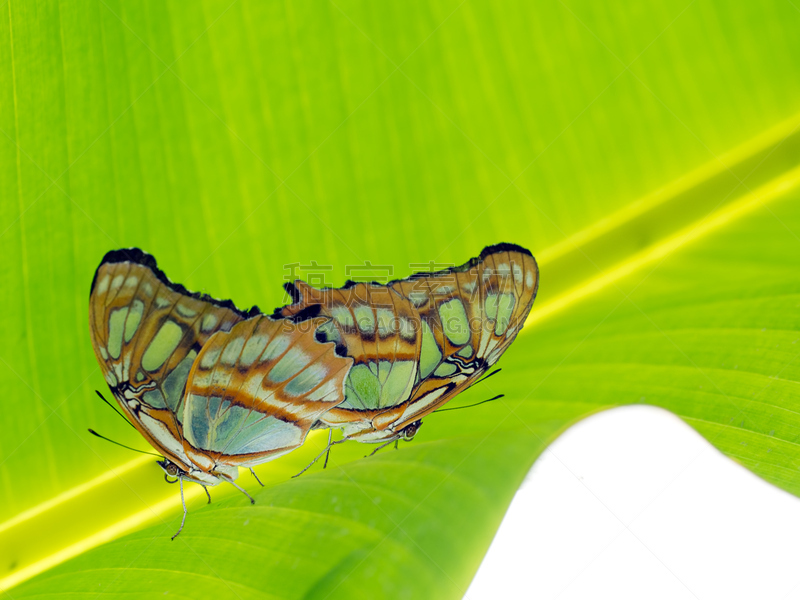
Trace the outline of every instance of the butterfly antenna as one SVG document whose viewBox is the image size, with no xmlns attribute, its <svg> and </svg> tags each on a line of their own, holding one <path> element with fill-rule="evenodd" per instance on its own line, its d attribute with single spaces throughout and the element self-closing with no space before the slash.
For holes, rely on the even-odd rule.
<svg viewBox="0 0 800 600">
<path fill-rule="evenodd" d="M 499 368 L 486 375 L 477 381 L 475 382 L 478 383 L 484 381 L 489 378 L 498 373 L 503 369 Z"/>
<path fill-rule="evenodd" d="M 165 458 L 160 455 L 150 452 L 139 450 L 125 445 L 110 439 L 106 437 L 101 435 L 92 429 L 90 428 L 87 430 L 93 435 L 108 442 L 139 453 L 152 455 L 162 459 Z"/>
<path fill-rule="evenodd" d="M 104 397 L 100 392 L 96 390 L 96 393 L 102 400 L 105 403 L 110 407 L 129 425 L 135 429 L 133 425 L 119 410 L 119 409 L 112 404 L 106 399 Z"/>
<path fill-rule="evenodd" d="M 486 403 L 502 398 L 504 395 L 503 393 L 492 398 L 470 405 L 457 407 L 439 409 L 432 412 L 436 413 L 462 409 L 474 407 Z"/>
</svg>

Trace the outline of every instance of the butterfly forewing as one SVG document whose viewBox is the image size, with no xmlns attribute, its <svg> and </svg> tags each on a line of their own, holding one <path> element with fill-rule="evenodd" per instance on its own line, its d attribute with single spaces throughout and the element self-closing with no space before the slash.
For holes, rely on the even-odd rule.
<svg viewBox="0 0 800 600">
<path fill-rule="evenodd" d="M 342 401 L 344 380 L 353 359 L 336 355 L 336 344 L 317 340 L 316 330 L 330 320 L 325 318 L 310 319 L 297 324 L 292 321 L 261 316 L 237 324 L 229 332 L 217 332 L 201 350 L 190 373 L 186 396 L 184 433 L 186 452 L 193 456 L 199 449 L 214 459 L 240 466 L 251 466 L 288 452 L 302 444 L 308 432 L 322 414 Z"/>
<path fill-rule="evenodd" d="M 421 274 L 391 284 L 403 295 L 412 299 L 430 332 L 423 328 L 423 350 L 420 355 L 422 379 L 398 418 L 394 421 L 396 413 L 382 415 L 375 419 L 376 426 L 393 423 L 393 428 L 402 428 L 440 406 L 481 377 L 503 354 L 523 326 L 532 307 L 538 286 L 538 269 L 535 261 L 528 251 L 516 246 L 504 244 L 485 249 L 480 256 L 459 267 L 433 274 Z"/>
<path fill-rule="evenodd" d="M 384 285 L 372 283 L 351 283 L 340 289 L 315 289 L 300 281 L 287 287 L 297 302 L 278 311 L 284 317 L 299 318 L 319 305 L 319 314 L 330 317 L 332 321 L 320 329 L 327 339 L 343 345 L 355 362 L 345 383 L 345 401 L 321 418 L 327 425 L 343 427 L 347 435 L 373 441 L 390 438 L 409 424 L 431 412 L 477 380 L 499 359 L 522 327 L 532 306 L 538 285 L 538 268 L 529 251 L 509 243 L 485 248 L 480 256 L 461 266 L 433 273 L 422 273 Z"/>
<path fill-rule="evenodd" d="M 90 293 L 89 318 L 93 348 L 110 389 L 135 426 L 155 448 L 175 460 L 180 448 L 183 392 L 192 365 L 203 344 L 216 332 L 230 330 L 237 322 L 259 313 L 255 307 L 248 312 L 239 311 L 230 301 L 219 301 L 205 295 L 189 293 L 184 287 L 170 282 L 158 268 L 153 257 L 135 248 L 110 252 L 104 258 L 95 275 Z"/>
</svg>

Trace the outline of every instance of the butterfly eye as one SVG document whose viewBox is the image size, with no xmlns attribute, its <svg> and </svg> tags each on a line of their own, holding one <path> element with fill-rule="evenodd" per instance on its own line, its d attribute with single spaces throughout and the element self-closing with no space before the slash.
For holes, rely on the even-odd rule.
<svg viewBox="0 0 800 600">
<path fill-rule="evenodd" d="M 412 423 L 402 430 L 402 436 L 405 441 L 409 441 L 413 439 L 421 425 L 421 419 Z"/>
<path fill-rule="evenodd" d="M 167 460 L 162 461 L 156 461 L 162 468 L 168 476 L 172 476 L 174 477 L 178 476 L 179 470 L 178 466 L 174 463 Z"/>
<path fill-rule="evenodd" d="M 169 483 L 173 483 L 177 482 L 179 477 L 182 473 L 186 474 L 176 464 L 172 462 L 168 459 L 161 461 L 156 461 L 159 466 L 164 470 L 165 476 L 165 480 Z M 171 481 L 168 477 L 176 477 L 176 479 Z"/>
</svg>

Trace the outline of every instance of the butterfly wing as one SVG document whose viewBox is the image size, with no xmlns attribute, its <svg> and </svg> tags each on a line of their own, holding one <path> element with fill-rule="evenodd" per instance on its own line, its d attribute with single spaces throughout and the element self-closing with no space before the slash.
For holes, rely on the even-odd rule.
<svg viewBox="0 0 800 600">
<path fill-rule="evenodd" d="M 412 423 L 428 414 L 474 383 L 495 363 L 516 337 L 531 310 L 538 286 L 538 267 L 529 250 L 510 244 L 501 244 L 484 249 L 480 255 L 463 265 L 434 273 L 422 273 L 384 285 L 372 283 L 349 283 L 342 289 L 315 289 L 300 280 L 286 287 L 297 302 L 278 311 L 281 316 L 297 318 L 319 305 L 319 315 L 330 316 L 331 322 L 320 329 L 327 339 L 343 345 L 354 363 L 345 385 L 345 400 L 322 417 L 323 423 L 344 428 L 345 434 L 366 441 L 381 441 L 390 439 Z"/>
<path fill-rule="evenodd" d="M 157 450 L 175 462 L 185 466 L 181 442 L 181 424 L 183 392 L 192 365 L 203 344 L 216 332 L 229 330 L 237 323 L 259 313 L 256 307 L 247 312 L 239 310 L 229 301 L 219 301 L 206 295 L 188 292 L 183 286 L 171 282 L 158 267 L 153 257 L 136 248 L 108 252 L 98 268 L 90 289 L 89 320 L 93 348 L 111 392 L 136 428 Z"/>
<path fill-rule="evenodd" d="M 261 316 L 238 323 L 228 332 L 219 331 L 202 348 L 190 372 L 185 401 L 184 446 L 188 455 L 194 457 L 199 450 L 215 462 L 238 466 L 252 466 L 275 458 L 301 445 L 310 429 L 323 413 L 342 401 L 344 380 L 352 363 L 352 358 L 337 355 L 335 344 L 320 341 L 315 334 L 316 330 L 330 319 L 316 318 L 297 323 Z"/>
</svg>

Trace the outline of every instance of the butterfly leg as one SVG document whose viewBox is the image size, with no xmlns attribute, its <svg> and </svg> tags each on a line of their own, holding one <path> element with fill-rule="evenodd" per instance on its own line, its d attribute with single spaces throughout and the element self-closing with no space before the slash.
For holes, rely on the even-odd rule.
<svg viewBox="0 0 800 600">
<path fill-rule="evenodd" d="M 394 449 L 396 450 L 398 449 L 399 443 L 400 440 L 398 439 L 399 440 L 395 440 Z"/>
<path fill-rule="evenodd" d="M 264 485 L 258 477 L 256 473 L 254 471 L 252 467 L 251 466 L 250 471 L 251 473 L 258 483 L 263 487 L 264 487 Z"/>
<path fill-rule="evenodd" d="M 329 437 L 329 442 L 325 449 L 319 454 L 304 468 L 297 474 L 292 476 L 293 479 L 300 476 L 318 461 L 323 455 L 328 455 L 332 446 L 342 442 L 346 440 L 346 438 L 336 441 L 330 441 Z M 326 457 L 326 465 L 327 463 L 327 456 Z"/>
<path fill-rule="evenodd" d="M 248 494 L 246 490 L 245 490 L 241 487 L 232 480 L 228 482 L 235 487 L 248 497 L 250 500 L 251 504 L 255 504 L 255 500 Z"/>
<path fill-rule="evenodd" d="M 208 502 L 206 503 L 210 504 L 211 503 L 211 499 L 210 494 L 208 490 L 207 486 L 202 486 L 207 496 L 208 500 Z"/>
<path fill-rule="evenodd" d="M 182 477 L 179 477 L 178 482 L 179 480 L 181 500 L 183 507 L 183 515 L 181 524 L 178 530 L 171 538 L 173 541 L 181 532 L 184 526 L 187 513 L 187 509 L 184 497 L 182 481 Z"/>
<path fill-rule="evenodd" d="M 399 439 L 396 440 L 391 440 L 382 444 L 379 446 L 368 455 L 364 457 L 368 457 L 372 456 L 382 449 L 393 443 L 398 443 Z"/>
<path fill-rule="evenodd" d="M 329 460 L 330 450 L 332 443 L 332 429 L 329 429 L 329 436 L 327 448 L 326 447 L 325 461 L 323 465 L 324 470 L 327 466 Z"/>
</svg>

